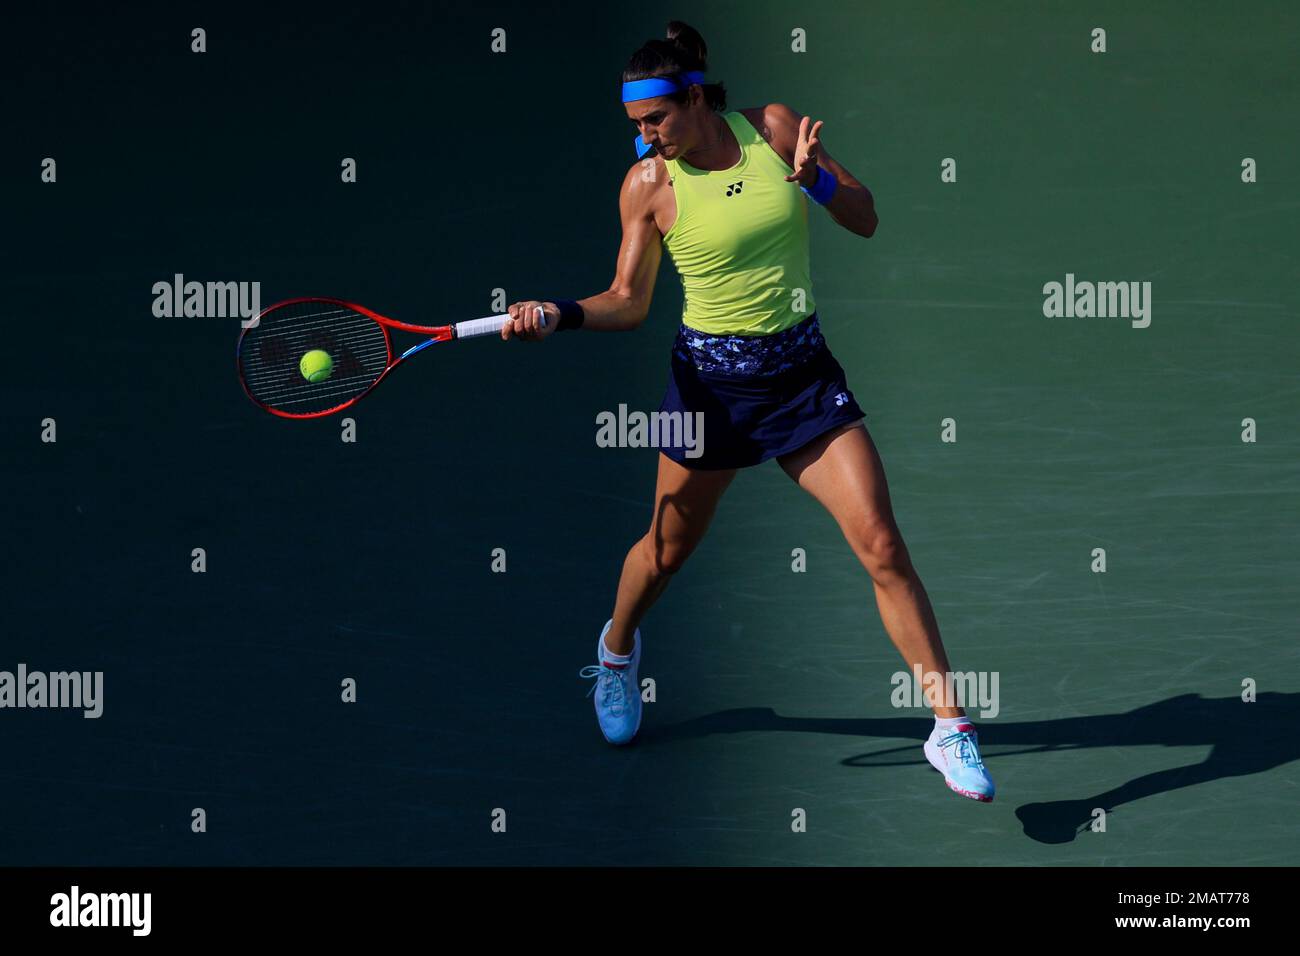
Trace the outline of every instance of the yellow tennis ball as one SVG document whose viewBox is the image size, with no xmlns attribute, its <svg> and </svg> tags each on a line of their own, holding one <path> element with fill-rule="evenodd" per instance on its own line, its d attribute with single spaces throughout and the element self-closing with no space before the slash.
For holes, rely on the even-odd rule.
<svg viewBox="0 0 1300 956">
<path fill-rule="evenodd" d="M 312 350 L 305 353 L 302 357 L 299 364 L 300 374 L 311 383 L 320 383 L 329 378 L 333 370 L 333 361 L 330 355 L 322 350 Z"/>
</svg>

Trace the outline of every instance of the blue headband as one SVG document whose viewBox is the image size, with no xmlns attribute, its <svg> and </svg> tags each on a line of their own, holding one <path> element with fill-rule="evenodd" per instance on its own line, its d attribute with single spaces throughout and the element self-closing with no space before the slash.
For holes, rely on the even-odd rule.
<svg viewBox="0 0 1300 956">
<path fill-rule="evenodd" d="M 672 94 L 686 89 L 693 84 L 703 84 L 706 75 L 701 71 L 690 71 L 680 74 L 679 78 L 667 77 L 658 77 L 622 83 L 622 99 L 623 103 Z M 643 157 L 653 147 L 642 142 L 639 134 L 634 138 L 638 159 Z"/>
</svg>

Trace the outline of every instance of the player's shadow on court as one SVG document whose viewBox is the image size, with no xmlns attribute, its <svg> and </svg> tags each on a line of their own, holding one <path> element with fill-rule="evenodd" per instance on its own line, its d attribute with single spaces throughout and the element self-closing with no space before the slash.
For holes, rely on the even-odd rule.
<svg viewBox="0 0 1300 956">
<path fill-rule="evenodd" d="M 982 755 L 996 784 L 999 780 L 999 768 L 1009 756 L 1054 751 L 1113 748 L 1117 751 L 1108 766 L 1116 774 L 1144 759 L 1130 748 L 1155 745 L 1213 748 L 1202 762 L 1139 775 L 1118 786 L 1090 794 L 1019 806 L 1014 810 L 1028 837 L 1046 844 L 1067 843 L 1090 827 L 1094 808 L 1104 808 L 1111 828 L 1113 811 L 1143 798 L 1224 778 L 1250 775 L 1275 768 L 1300 757 L 1300 738 L 1292 727 L 1300 710 L 1300 693 L 1261 693 L 1253 704 L 1236 697 L 1208 699 L 1189 693 L 1120 714 L 1021 722 L 980 721 L 975 712 Z M 648 742 L 656 743 L 733 732 L 774 731 L 917 739 L 915 744 L 845 759 L 844 765 L 866 767 L 926 764 L 920 745 L 933 728 L 933 717 L 843 719 L 782 717 L 767 707 L 720 712 L 657 730 Z M 1085 774 L 1065 772 L 1059 782 L 1062 789 L 1087 785 Z M 997 798 L 1007 799 L 1004 789 Z"/>
</svg>

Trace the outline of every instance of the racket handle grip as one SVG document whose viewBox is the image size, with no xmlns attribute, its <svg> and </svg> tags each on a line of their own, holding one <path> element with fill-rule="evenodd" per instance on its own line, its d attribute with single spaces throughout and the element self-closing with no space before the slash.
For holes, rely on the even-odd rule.
<svg viewBox="0 0 1300 956">
<path fill-rule="evenodd" d="M 468 338 L 486 335 L 499 334 L 504 325 L 512 319 L 509 315 L 505 314 L 454 323 L 456 338 Z M 543 328 L 547 327 L 547 318 L 539 306 L 540 321 Z"/>
</svg>

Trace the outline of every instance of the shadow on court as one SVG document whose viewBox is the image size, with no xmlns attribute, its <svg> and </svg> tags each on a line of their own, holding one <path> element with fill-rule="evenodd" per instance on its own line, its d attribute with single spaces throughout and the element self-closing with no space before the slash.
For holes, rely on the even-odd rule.
<svg viewBox="0 0 1300 956">
<path fill-rule="evenodd" d="M 976 720 L 982 754 L 997 783 L 999 762 L 1006 757 L 1044 752 L 1158 745 L 1214 747 L 1202 762 L 1140 775 L 1108 790 L 1018 806 L 1015 811 L 1027 837 L 1046 844 L 1069 843 L 1090 825 L 1093 808 L 1102 807 L 1109 817 L 1115 810 L 1143 798 L 1225 778 L 1243 776 L 1274 769 L 1299 757 L 1297 739 L 1288 729 L 1300 705 L 1300 693 L 1261 693 L 1255 703 L 1245 703 L 1238 697 L 1206 699 L 1196 694 L 1185 694 L 1119 714 L 1036 721 L 999 723 Z M 642 747 L 720 734 L 747 732 L 788 732 L 917 739 L 915 743 L 847 758 L 844 766 L 870 767 L 924 764 L 920 744 L 933 727 L 933 718 L 800 718 L 780 716 L 769 708 L 747 708 L 720 712 L 665 727 L 643 729 Z M 1061 787 L 1077 791 L 1089 785 L 1079 777 L 1064 777 Z M 1122 768 L 1124 758 L 1116 756 L 1114 765 Z"/>
</svg>

